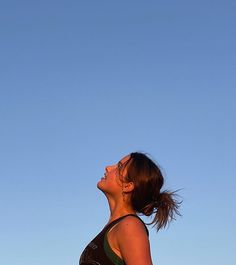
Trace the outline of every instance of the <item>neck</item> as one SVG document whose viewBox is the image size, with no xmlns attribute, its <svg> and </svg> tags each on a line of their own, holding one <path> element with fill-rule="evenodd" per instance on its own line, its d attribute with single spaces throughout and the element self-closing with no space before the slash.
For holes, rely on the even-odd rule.
<svg viewBox="0 0 236 265">
<path fill-rule="evenodd" d="M 122 200 L 124 199 L 117 199 L 117 200 L 108 196 L 105 197 L 107 197 L 110 211 L 110 216 L 109 220 L 108 224 L 109 223 L 122 216 L 129 214 L 136 214 L 135 210 L 133 209 L 131 205 L 129 205 Z"/>
</svg>

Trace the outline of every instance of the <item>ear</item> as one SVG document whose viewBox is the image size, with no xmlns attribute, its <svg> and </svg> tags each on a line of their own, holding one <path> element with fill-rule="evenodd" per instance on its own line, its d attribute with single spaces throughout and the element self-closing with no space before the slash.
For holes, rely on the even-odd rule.
<svg viewBox="0 0 236 265">
<path fill-rule="evenodd" d="M 134 187 L 134 183 L 133 182 L 129 182 L 127 183 L 123 183 L 122 187 L 123 191 L 123 192 L 128 193 L 132 191 L 133 191 Z"/>
</svg>

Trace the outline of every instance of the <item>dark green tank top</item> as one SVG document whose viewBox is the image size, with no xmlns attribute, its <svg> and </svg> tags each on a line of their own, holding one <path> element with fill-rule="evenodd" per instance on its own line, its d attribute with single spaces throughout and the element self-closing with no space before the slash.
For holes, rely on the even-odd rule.
<svg viewBox="0 0 236 265">
<path fill-rule="evenodd" d="M 124 218 L 128 216 L 134 216 L 136 217 L 143 223 L 148 235 L 148 230 L 146 226 L 142 220 L 136 215 L 132 214 L 128 214 L 128 215 L 123 216 L 115 220 L 103 228 L 103 229 L 86 247 L 82 253 L 80 258 L 79 265 L 125 265 L 125 263 L 111 248 L 108 242 L 107 238 L 107 234 L 112 227 Z"/>
</svg>

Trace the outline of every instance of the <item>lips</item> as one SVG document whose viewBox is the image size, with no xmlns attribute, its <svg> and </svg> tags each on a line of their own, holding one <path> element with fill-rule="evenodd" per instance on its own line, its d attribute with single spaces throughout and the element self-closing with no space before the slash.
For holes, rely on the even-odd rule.
<svg viewBox="0 0 236 265">
<path fill-rule="evenodd" d="M 106 180 L 106 175 L 104 173 L 104 176 L 100 179 L 102 180 Z"/>
</svg>

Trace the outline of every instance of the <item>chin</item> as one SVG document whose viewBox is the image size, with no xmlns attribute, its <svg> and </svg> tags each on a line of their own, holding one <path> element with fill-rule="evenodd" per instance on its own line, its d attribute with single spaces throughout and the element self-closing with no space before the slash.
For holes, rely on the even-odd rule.
<svg viewBox="0 0 236 265">
<path fill-rule="evenodd" d="M 108 191 L 107 190 L 105 186 L 104 188 L 102 181 L 99 181 L 97 184 L 97 188 L 101 191 L 106 195 Z"/>
<path fill-rule="evenodd" d="M 101 181 L 98 181 L 97 186 L 98 189 L 102 190 L 102 185 Z"/>
</svg>

